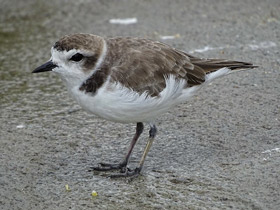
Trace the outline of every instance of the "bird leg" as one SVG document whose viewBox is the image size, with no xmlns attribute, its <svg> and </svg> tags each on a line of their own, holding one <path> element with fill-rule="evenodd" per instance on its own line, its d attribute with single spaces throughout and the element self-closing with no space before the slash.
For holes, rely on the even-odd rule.
<svg viewBox="0 0 280 210">
<path fill-rule="evenodd" d="M 151 127 L 149 133 L 149 138 L 145 148 L 141 159 L 139 163 L 139 166 L 133 170 L 126 170 L 124 173 L 111 175 L 110 177 L 112 178 L 125 177 L 134 176 L 138 176 L 140 173 L 143 167 L 144 162 L 147 155 L 151 147 L 157 132 L 157 129 L 155 125 L 151 125 Z"/>
<path fill-rule="evenodd" d="M 129 149 L 127 154 L 122 162 L 117 164 L 99 163 L 100 164 L 96 167 L 91 167 L 91 170 L 96 171 L 105 171 L 116 170 L 120 169 L 122 173 L 127 173 L 125 172 L 131 170 L 127 168 L 127 163 L 128 165 L 129 159 L 130 157 L 134 147 L 138 139 L 142 133 L 144 128 L 144 126 L 142 122 L 138 122 L 136 128 L 136 132 L 130 144 Z"/>
</svg>

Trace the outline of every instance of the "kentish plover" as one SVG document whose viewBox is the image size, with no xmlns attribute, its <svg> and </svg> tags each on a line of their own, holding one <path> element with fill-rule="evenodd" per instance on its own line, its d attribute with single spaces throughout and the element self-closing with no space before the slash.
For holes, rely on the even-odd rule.
<svg viewBox="0 0 280 210">
<path fill-rule="evenodd" d="M 96 167 L 92 170 L 103 171 L 118 169 L 122 170 L 119 176 L 131 176 L 139 174 L 143 166 L 147 154 L 152 144 L 157 132 L 156 127 L 154 123 L 157 117 L 176 105 L 186 101 L 205 85 L 214 79 L 228 74 L 236 70 L 255 68 L 251 63 L 221 59 L 203 59 L 192 56 L 182 51 L 160 42 L 146 39 L 126 37 L 106 38 L 90 34 L 76 34 L 63 37 L 55 43 L 51 50 L 51 59 L 47 62 L 34 70 L 33 73 L 52 71 L 58 73 L 64 82 L 69 92 L 76 101 L 87 111 L 107 120 L 124 123 L 136 123 L 136 132 L 130 146 L 127 154 L 122 162 L 118 164 L 107 164 L 101 163 Z M 138 167 L 133 170 L 127 168 L 128 161 L 135 144 L 144 129 L 143 123 L 149 123 L 150 129 L 148 141 Z"/>
</svg>

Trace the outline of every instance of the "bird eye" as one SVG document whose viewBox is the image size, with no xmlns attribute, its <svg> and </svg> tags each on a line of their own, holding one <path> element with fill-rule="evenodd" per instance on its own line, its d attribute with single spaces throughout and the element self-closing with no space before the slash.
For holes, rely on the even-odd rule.
<svg viewBox="0 0 280 210">
<path fill-rule="evenodd" d="M 71 57 L 70 60 L 77 62 L 81 61 L 82 60 L 84 56 L 82 54 L 78 53 L 77 53 Z"/>
</svg>

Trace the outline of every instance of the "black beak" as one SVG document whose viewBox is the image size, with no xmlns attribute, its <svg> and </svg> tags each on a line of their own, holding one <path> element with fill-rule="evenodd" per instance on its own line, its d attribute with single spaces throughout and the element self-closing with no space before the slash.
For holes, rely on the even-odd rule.
<svg viewBox="0 0 280 210">
<path fill-rule="evenodd" d="M 58 66 L 51 61 L 49 61 L 44 64 L 38 67 L 34 70 L 33 69 L 32 73 L 37 73 L 49 71 L 53 71 L 51 70 L 55 68 L 58 67 Z"/>
</svg>

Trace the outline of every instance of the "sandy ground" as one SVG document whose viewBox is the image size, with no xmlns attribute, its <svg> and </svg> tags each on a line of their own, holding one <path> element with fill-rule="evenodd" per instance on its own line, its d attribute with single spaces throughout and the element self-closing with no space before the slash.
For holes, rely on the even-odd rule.
<svg viewBox="0 0 280 210">
<path fill-rule="evenodd" d="M 128 0 L 108 1 L 73 0 L 69 1 L 2 0 L 0 11 L 0 98 L 1 102 L 0 123 L 0 208 L 4 210 L 19 209 L 226 209 L 280 209 L 279 193 L 280 185 L 280 122 L 279 107 L 280 95 L 280 32 L 280 0 L 194 1 L 181 0 L 171 1 Z M 71 100 L 58 76 L 50 73 L 33 75 L 29 72 L 49 58 L 51 45 L 62 35 L 78 32 L 92 33 L 104 36 L 140 36 L 162 41 L 200 57 L 214 57 L 248 61 L 260 66 L 258 69 L 237 73 L 215 81 L 190 102 L 179 106 L 159 118 L 157 122 L 159 133 L 149 154 L 142 175 L 130 183 L 125 179 L 112 180 L 106 177 L 109 173 L 96 173 L 88 172 L 89 167 L 103 161 L 118 162 L 123 158 L 134 132 L 135 124 L 117 124 L 99 119 L 84 112 Z M 131 162 L 131 167 L 136 165 L 140 157 L 148 135 L 148 127 L 136 146 Z M 115 18 L 135 18 L 139 22 L 129 25 L 110 24 L 109 20 Z M 174 39 L 162 40 L 162 36 L 175 36 Z M 91 197 L 92 190 L 98 191 L 98 196 Z M 70 188 L 69 192 L 64 188 L 67 183 Z"/>
</svg>

